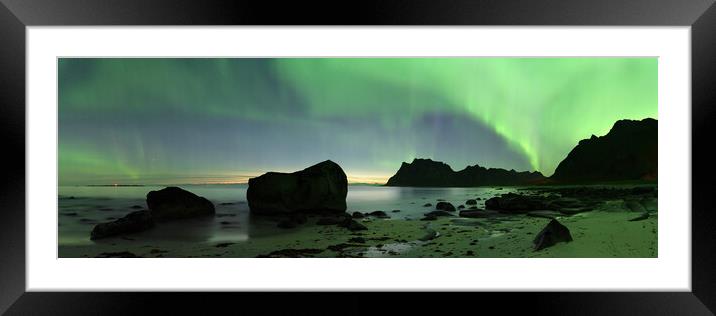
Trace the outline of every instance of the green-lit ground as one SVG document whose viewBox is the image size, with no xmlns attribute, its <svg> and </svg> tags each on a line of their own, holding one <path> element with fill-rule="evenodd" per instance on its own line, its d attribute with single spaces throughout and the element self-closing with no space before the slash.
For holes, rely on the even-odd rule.
<svg viewBox="0 0 716 316">
<path fill-rule="evenodd" d="M 142 257 L 254 257 L 263 255 L 300 257 L 484 257 L 657 257 L 657 215 L 653 214 L 646 220 L 628 221 L 639 214 L 626 211 L 601 211 L 597 210 L 566 217 L 558 217 L 559 221 L 569 228 L 574 239 L 572 242 L 562 242 L 540 251 L 532 251 L 532 241 L 537 233 L 548 223 L 550 219 L 518 215 L 513 215 L 498 221 L 485 219 L 463 218 L 442 218 L 432 221 L 386 219 L 370 219 L 362 221 L 368 230 L 353 233 L 342 227 L 307 224 L 294 229 L 278 230 L 276 234 L 254 237 L 247 241 L 232 243 L 206 242 L 154 241 L 128 237 L 113 238 L 96 244 L 59 247 L 59 257 L 94 257 L 100 254 L 127 251 Z M 418 241 L 427 233 L 426 225 L 439 233 L 438 237 L 426 242 Z M 363 237 L 365 243 L 349 242 L 354 237 Z"/>
</svg>

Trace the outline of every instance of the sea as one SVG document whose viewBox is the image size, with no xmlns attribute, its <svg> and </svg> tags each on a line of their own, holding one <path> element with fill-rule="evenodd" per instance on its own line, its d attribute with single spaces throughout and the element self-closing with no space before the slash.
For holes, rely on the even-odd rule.
<svg viewBox="0 0 716 316">
<path fill-rule="evenodd" d="M 252 219 L 246 199 L 247 184 L 207 184 L 205 185 L 180 185 L 181 188 L 208 199 L 214 203 L 216 210 L 216 216 L 163 223 L 153 229 L 133 235 L 139 238 L 157 240 L 196 242 L 240 242 L 276 232 L 275 223 Z M 164 186 L 60 186 L 58 200 L 58 246 L 82 245 L 95 243 L 89 239 L 92 228 L 98 223 L 112 221 L 134 211 L 147 208 L 145 199 L 148 192 L 164 188 Z M 349 213 L 360 212 L 384 211 L 393 219 L 420 219 L 426 213 L 435 209 L 434 205 L 439 201 L 448 201 L 456 207 L 463 204 L 469 199 L 479 199 L 477 206 L 483 209 L 485 199 L 501 194 L 518 190 L 514 187 L 437 188 L 389 187 L 373 185 L 349 185 L 346 199 Z M 433 207 L 423 206 L 429 202 Z"/>
</svg>

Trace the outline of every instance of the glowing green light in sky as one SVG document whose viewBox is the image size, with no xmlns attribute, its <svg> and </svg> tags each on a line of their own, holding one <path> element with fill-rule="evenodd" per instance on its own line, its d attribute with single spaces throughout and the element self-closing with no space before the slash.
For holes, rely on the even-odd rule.
<svg viewBox="0 0 716 316">
<path fill-rule="evenodd" d="M 104 181 L 146 182 L 148 178 L 161 179 L 214 175 L 217 179 L 235 175 L 241 179 L 270 170 L 292 171 L 329 158 L 338 162 L 353 179 L 388 177 L 405 161 L 418 157 L 442 160 L 459 170 L 472 163 L 490 167 L 538 170 L 548 176 L 579 140 L 607 133 L 616 120 L 657 118 L 657 58 L 276 58 L 216 59 L 64 59 L 59 60 L 60 183 L 82 183 Z"/>
</svg>

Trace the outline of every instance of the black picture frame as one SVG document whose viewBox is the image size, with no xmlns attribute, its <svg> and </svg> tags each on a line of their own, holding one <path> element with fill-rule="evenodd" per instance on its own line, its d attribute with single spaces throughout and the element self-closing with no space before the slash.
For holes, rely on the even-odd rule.
<svg viewBox="0 0 716 316">
<path fill-rule="evenodd" d="M 470 294 L 469 305 L 480 304 L 481 308 L 498 307 L 502 313 L 517 309 L 554 314 L 648 314 L 709 315 L 716 311 L 716 217 L 712 195 L 716 192 L 714 167 L 708 164 L 716 112 L 716 7 L 713 0 L 638 0 L 634 1 L 604 0 L 599 1 L 564 0 L 521 1 L 517 0 L 459 1 L 355 1 L 349 2 L 307 1 L 236 1 L 232 2 L 173 0 L 148 1 L 136 0 L 113 1 L 93 0 L 0 0 L 0 113 L 5 167 L 0 200 L 0 310 L 12 314 L 129 314 L 180 309 L 185 312 L 210 310 L 219 307 L 260 301 L 291 302 L 286 304 L 262 305 L 266 311 L 310 312 L 313 305 L 321 306 L 323 313 L 349 314 L 373 310 L 366 302 L 380 300 L 367 293 L 346 295 L 328 294 L 319 300 L 305 294 L 262 294 L 224 293 L 64 293 L 26 292 L 25 279 L 25 157 L 25 43 L 27 26 L 92 25 L 567 25 L 600 26 L 606 25 L 691 26 L 692 98 L 691 110 L 692 116 L 692 198 L 692 292 L 599 293 L 484 293 Z M 425 298 L 411 298 L 423 312 L 434 308 L 442 313 L 465 306 L 426 305 L 448 299 L 447 295 L 417 294 Z M 397 304 L 387 308 L 404 312 L 410 306 Z M 326 304 L 340 307 L 325 308 Z"/>
</svg>

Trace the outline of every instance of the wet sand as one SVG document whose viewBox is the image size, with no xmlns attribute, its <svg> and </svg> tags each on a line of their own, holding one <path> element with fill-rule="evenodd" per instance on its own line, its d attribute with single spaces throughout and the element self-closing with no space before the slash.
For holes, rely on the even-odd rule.
<svg viewBox="0 0 716 316">
<path fill-rule="evenodd" d="M 292 229 L 275 228 L 275 234 L 266 234 L 252 237 L 244 241 L 197 241 L 157 239 L 142 233 L 107 239 L 90 244 L 66 245 L 59 246 L 59 257 L 123 256 L 128 252 L 139 257 L 374 257 L 418 258 L 427 257 L 475 257 L 488 258 L 511 257 L 556 257 L 560 258 L 581 257 L 599 257 L 644 258 L 657 257 L 657 217 L 655 213 L 642 221 L 628 221 L 639 214 L 628 211 L 608 211 L 596 210 L 569 216 L 558 216 L 557 220 L 569 228 L 574 239 L 572 242 L 561 242 L 551 247 L 538 251 L 532 251 L 534 237 L 551 219 L 519 214 L 488 218 L 441 217 L 433 221 L 367 218 L 358 221 L 366 226 L 367 230 L 352 232 L 345 228 L 331 225 L 315 225 L 316 217 L 310 217 L 308 223 Z M 267 219 L 253 225 L 274 225 L 274 220 Z M 437 233 L 433 240 L 422 241 L 432 230 Z M 191 223 L 175 223 L 178 228 Z M 151 233 L 156 236 L 161 230 Z"/>
</svg>

